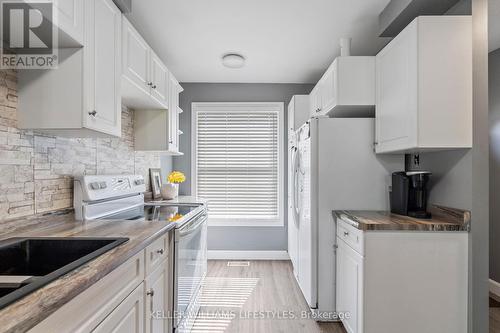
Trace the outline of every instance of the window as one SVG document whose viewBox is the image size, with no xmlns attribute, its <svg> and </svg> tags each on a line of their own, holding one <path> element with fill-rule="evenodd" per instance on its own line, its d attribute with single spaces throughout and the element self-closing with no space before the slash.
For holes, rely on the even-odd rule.
<svg viewBox="0 0 500 333">
<path fill-rule="evenodd" d="M 283 191 L 282 186 L 283 154 L 282 150 L 283 112 L 283 103 L 192 103 L 193 115 L 193 193 L 209 201 L 210 217 L 210 225 L 283 225 L 282 214 Z"/>
</svg>

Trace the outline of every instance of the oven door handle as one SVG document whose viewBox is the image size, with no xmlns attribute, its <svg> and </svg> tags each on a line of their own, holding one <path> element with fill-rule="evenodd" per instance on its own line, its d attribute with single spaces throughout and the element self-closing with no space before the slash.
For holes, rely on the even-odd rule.
<svg viewBox="0 0 500 333">
<path fill-rule="evenodd" d="M 178 228 L 178 233 L 179 237 L 184 237 L 195 232 L 195 231 L 207 221 L 207 214 L 203 214 L 197 218 L 193 222 L 187 223 L 179 229 Z"/>
</svg>

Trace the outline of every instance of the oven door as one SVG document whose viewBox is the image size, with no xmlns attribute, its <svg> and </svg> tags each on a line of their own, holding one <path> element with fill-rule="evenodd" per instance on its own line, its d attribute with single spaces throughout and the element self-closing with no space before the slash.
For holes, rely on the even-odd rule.
<svg viewBox="0 0 500 333">
<path fill-rule="evenodd" d="M 174 294 L 174 308 L 175 312 L 174 325 L 175 330 L 179 332 L 189 331 L 194 323 L 200 305 L 199 298 L 201 291 L 201 286 L 207 271 L 207 213 L 204 211 L 175 231 L 175 249 Z"/>
</svg>

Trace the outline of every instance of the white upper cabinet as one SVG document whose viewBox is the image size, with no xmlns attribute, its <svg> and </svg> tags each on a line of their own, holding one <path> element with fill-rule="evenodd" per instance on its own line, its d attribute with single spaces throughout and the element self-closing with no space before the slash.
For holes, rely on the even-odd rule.
<svg viewBox="0 0 500 333">
<path fill-rule="evenodd" d="M 138 109 L 167 109 L 169 105 L 168 82 L 169 73 L 167 68 L 129 21 L 123 15 L 123 28 L 122 55 L 123 59 L 122 74 L 122 98 L 124 105 Z"/>
<path fill-rule="evenodd" d="M 294 95 L 290 101 L 288 108 L 288 122 L 289 126 L 288 131 L 294 132 L 299 128 L 306 123 L 309 118 L 310 98 L 308 95 Z"/>
<path fill-rule="evenodd" d="M 59 47 L 66 47 L 70 46 L 74 47 L 84 45 L 84 4 L 85 0 L 56 0 L 53 2 L 57 15 L 57 19 L 59 30 Z"/>
<path fill-rule="evenodd" d="M 121 12 L 111 0 L 95 0 L 86 2 L 88 13 L 86 22 L 88 27 L 87 34 L 85 65 L 87 81 L 87 114 L 84 118 L 84 126 L 94 130 L 119 136 L 121 135 L 121 98 L 120 94 L 121 74 Z"/>
<path fill-rule="evenodd" d="M 348 57 L 338 57 L 327 70 L 316 86 L 311 94 L 311 116 L 349 117 L 368 116 L 373 116 L 375 105 L 375 57 L 367 57 L 352 56 Z"/>
<path fill-rule="evenodd" d="M 85 22 L 85 34 L 84 47 L 59 49 L 59 63 L 57 69 L 45 70 L 23 70 L 18 73 L 18 91 L 19 97 L 18 120 L 19 127 L 23 129 L 34 129 L 64 136 L 83 137 L 105 135 L 121 136 L 121 98 L 120 94 L 121 72 L 121 13 L 112 0 L 89 0 L 84 2 Z"/>
<path fill-rule="evenodd" d="M 135 113 L 134 127 L 135 143 L 135 149 L 139 151 L 159 151 L 169 153 L 173 155 L 183 155 L 179 150 L 179 137 L 182 133 L 179 129 L 179 116 L 182 111 L 179 106 L 179 95 L 183 90 L 174 76 L 170 72 L 166 86 L 168 88 L 167 97 L 169 101 L 168 109 L 137 109 Z"/>
<path fill-rule="evenodd" d="M 160 103 L 168 105 L 169 95 L 169 73 L 167 68 L 160 59 L 155 53 L 151 51 L 151 83 L 152 81 L 151 91 L 152 97 Z"/>
<path fill-rule="evenodd" d="M 376 99 L 376 153 L 422 152 L 426 151 L 472 147 L 472 32 L 470 16 L 425 16 L 416 18 L 376 56 L 376 84 L 377 88 Z"/>
<path fill-rule="evenodd" d="M 123 49 L 122 54 L 122 69 L 123 79 L 135 85 L 135 89 L 141 90 L 145 95 L 150 93 L 149 77 L 150 75 L 150 47 L 142 37 L 129 22 L 125 17 L 123 17 L 122 32 L 123 39 L 122 44 Z M 126 99 L 126 97 L 127 85 L 125 85 L 123 91 L 123 98 Z"/>
</svg>

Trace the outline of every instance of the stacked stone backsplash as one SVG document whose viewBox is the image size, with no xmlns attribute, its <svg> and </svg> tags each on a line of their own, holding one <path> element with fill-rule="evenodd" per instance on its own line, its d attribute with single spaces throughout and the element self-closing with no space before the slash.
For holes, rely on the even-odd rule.
<svg viewBox="0 0 500 333">
<path fill-rule="evenodd" d="M 72 207 L 73 177 L 85 174 L 143 174 L 149 187 L 149 168 L 160 168 L 160 155 L 156 153 L 134 151 L 134 134 L 133 127 L 134 111 L 126 108 L 122 109 L 122 138 L 63 138 L 25 130 L 19 130 L 17 124 L 17 79 L 16 72 L 11 70 L 0 70 L 0 221 L 61 209 Z"/>
</svg>

